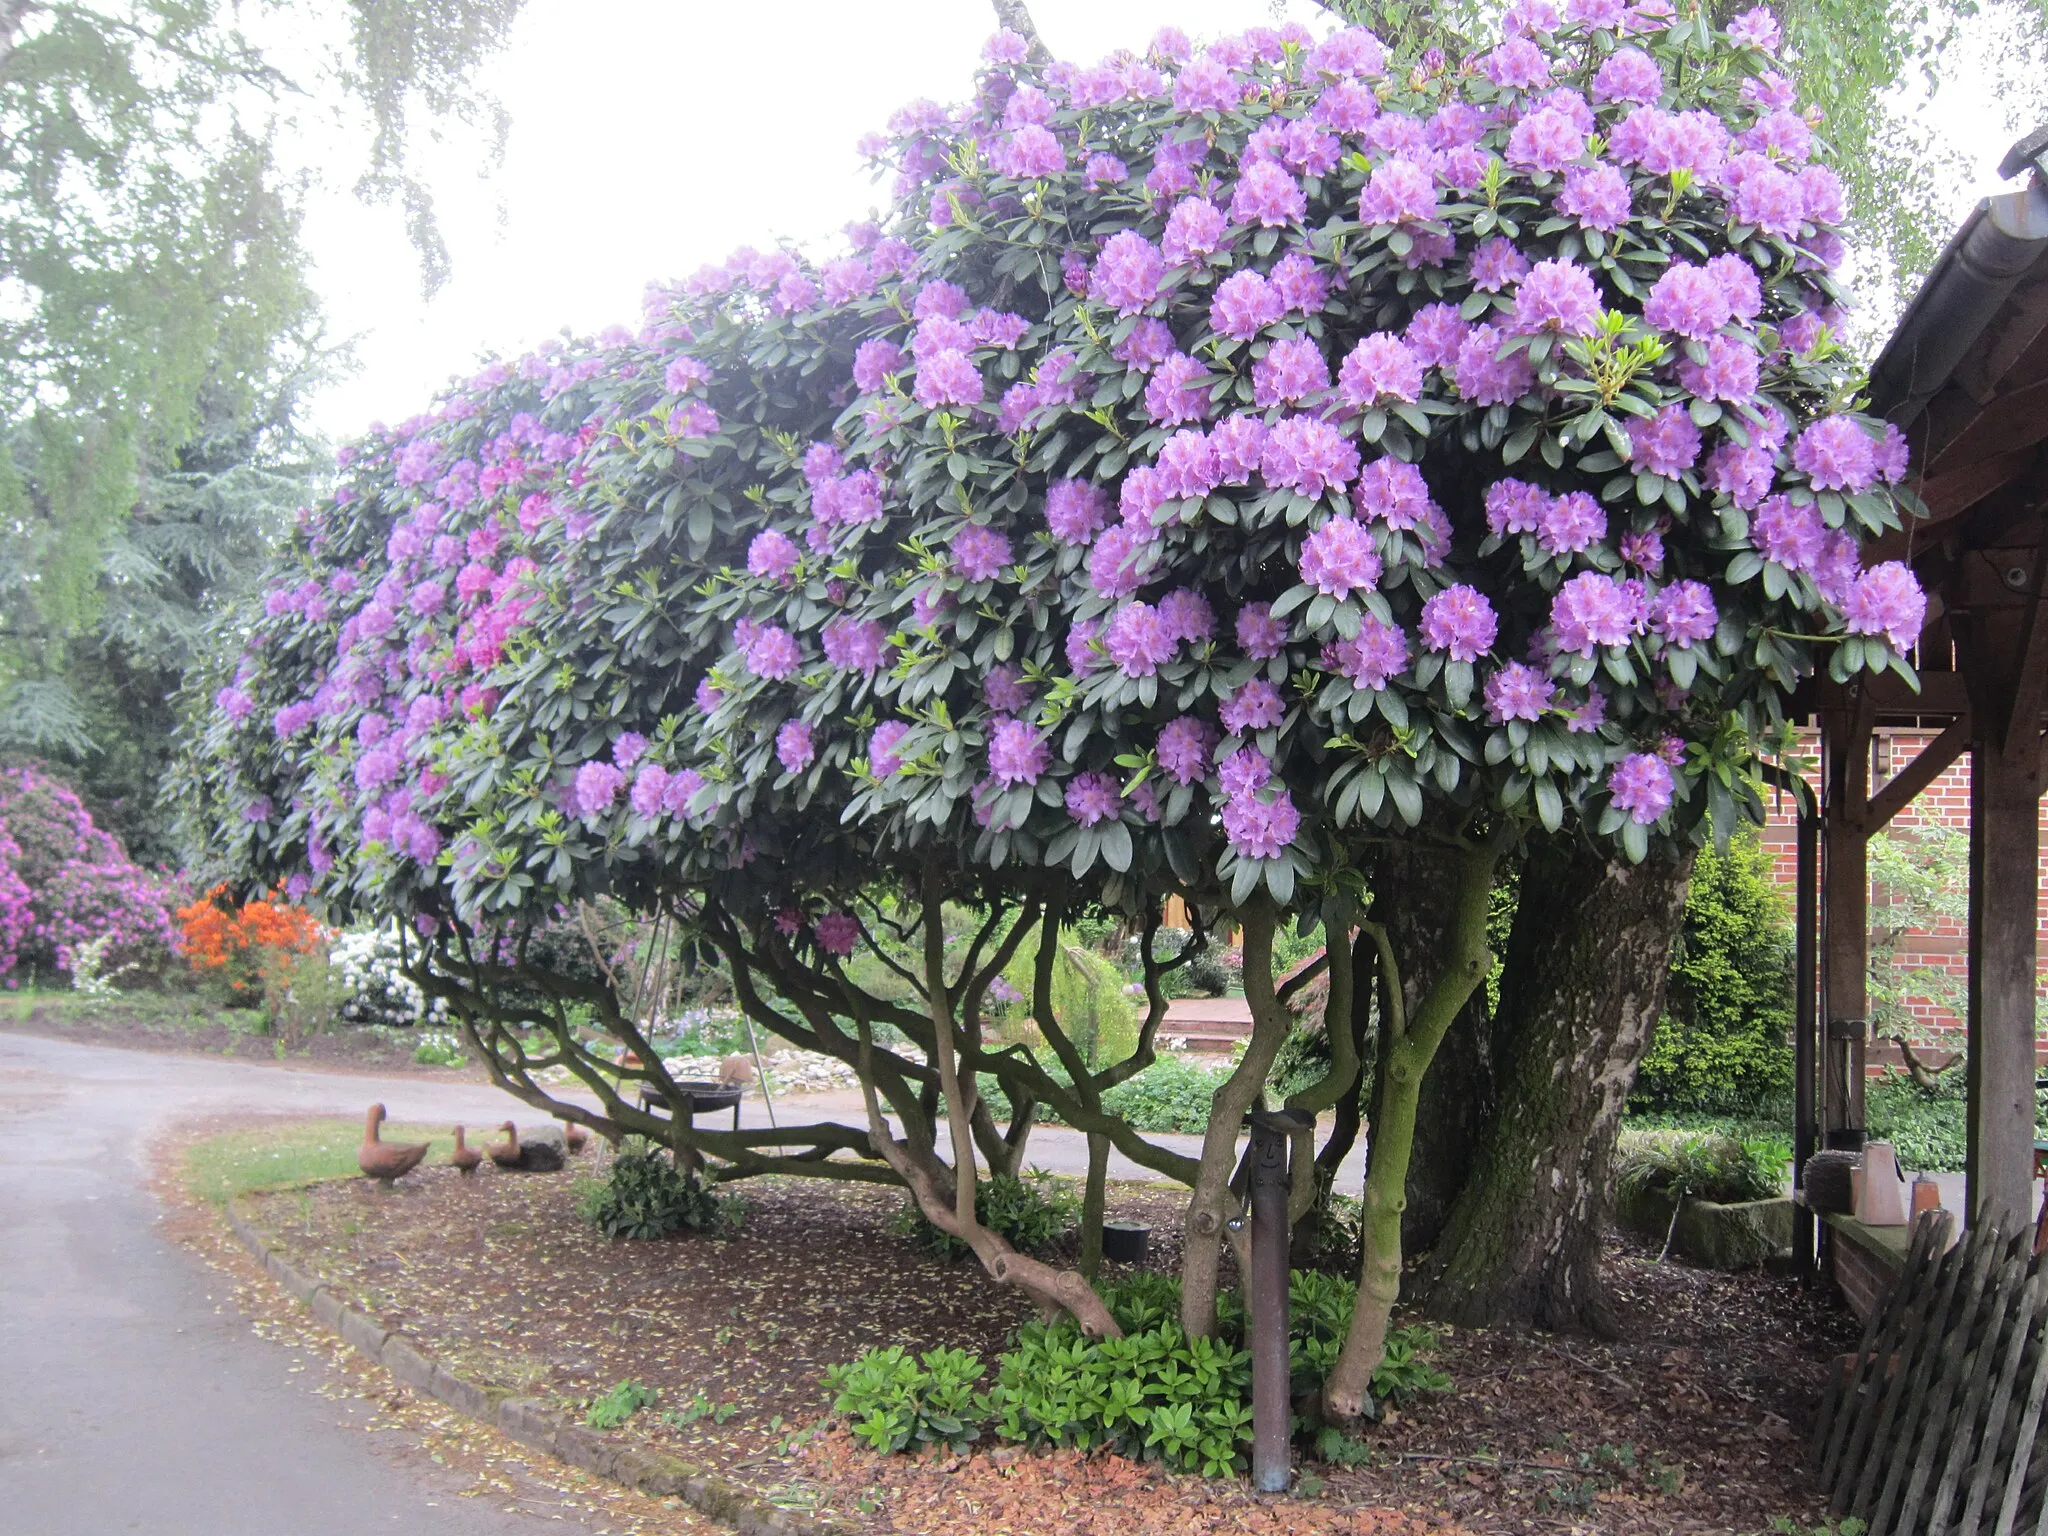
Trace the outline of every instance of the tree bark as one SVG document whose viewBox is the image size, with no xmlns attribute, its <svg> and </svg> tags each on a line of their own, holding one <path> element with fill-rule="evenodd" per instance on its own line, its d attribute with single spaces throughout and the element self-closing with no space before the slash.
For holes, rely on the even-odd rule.
<svg viewBox="0 0 2048 1536">
<path fill-rule="evenodd" d="M 1276 920 L 1272 902 L 1262 892 L 1242 912 L 1244 992 L 1253 1020 L 1252 1034 L 1237 1068 L 1212 1094 L 1212 1110 L 1184 1221 L 1185 1241 L 1182 1263 L 1181 1325 L 1190 1338 L 1214 1335 L 1222 1246 L 1231 1209 L 1231 1180 L 1238 1160 L 1237 1143 L 1244 1117 L 1264 1088 L 1280 1046 L 1291 1027 L 1290 1016 L 1275 994 L 1271 952 Z"/>
<path fill-rule="evenodd" d="M 990 0 L 999 26 L 1017 34 L 1025 40 L 1033 62 L 1043 62 L 1050 57 L 1024 0 Z"/>
<path fill-rule="evenodd" d="M 1501 994 L 1500 1108 L 1479 1138 L 1469 1178 L 1458 1195 L 1416 1293 L 1425 1312 L 1463 1326 L 1519 1322 L 1557 1330 L 1611 1331 L 1611 1317 L 1600 1279 L 1600 1251 L 1608 1210 L 1613 1152 L 1625 1102 L 1663 1004 L 1670 951 L 1683 911 L 1693 854 L 1654 853 L 1642 866 L 1607 860 L 1578 837 L 1541 849 L 1526 868 Z"/>
<path fill-rule="evenodd" d="M 1412 1255 L 1435 1248 L 1454 1199 L 1467 1180 L 1481 1134 L 1494 1113 L 1496 1094 L 1491 1029 L 1484 986 L 1475 990 L 1448 1031 L 1422 1084 L 1402 1218 L 1402 1249 Z M 1386 850 L 1372 871 L 1373 915 L 1387 930 L 1401 964 L 1405 1011 L 1411 1017 L 1436 977 L 1449 948 L 1458 879 L 1453 853 L 1445 848 L 1397 845 Z M 1387 1064 L 1393 1059 L 1383 1036 L 1392 1014 L 1381 1013 L 1382 1045 L 1377 1053 L 1369 1125 L 1379 1122 Z"/>
<path fill-rule="evenodd" d="M 1491 889 L 1503 844 L 1461 848 L 1452 861 L 1452 916 L 1445 945 L 1433 955 L 1435 975 L 1413 1011 L 1390 1004 L 1382 1051 L 1381 1087 L 1371 1134 L 1363 1200 L 1360 1281 L 1346 1337 L 1323 1389 L 1323 1412 L 1338 1423 L 1353 1421 L 1362 1416 L 1373 1376 L 1383 1359 L 1391 1310 L 1400 1292 L 1402 1268 L 1402 1212 L 1414 1145 L 1421 1086 L 1446 1033 L 1486 978 L 1493 959 L 1487 946 Z M 1382 926 L 1374 924 L 1390 996 L 1406 996 L 1405 967 Z"/>
</svg>

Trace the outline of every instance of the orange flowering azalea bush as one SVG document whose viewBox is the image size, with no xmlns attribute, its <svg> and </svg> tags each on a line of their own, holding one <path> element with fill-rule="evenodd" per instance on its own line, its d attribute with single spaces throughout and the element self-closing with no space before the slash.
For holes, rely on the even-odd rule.
<svg viewBox="0 0 2048 1536">
<path fill-rule="evenodd" d="M 224 883 L 177 912 L 187 962 L 199 976 L 224 981 L 230 992 L 253 1001 L 275 1001 L 307 958 L 317 956 L 323 969 L 330 931 L 303 909 L 276 898 L 275 893 L 237 905 L 228 896 Z"/>
</svg>

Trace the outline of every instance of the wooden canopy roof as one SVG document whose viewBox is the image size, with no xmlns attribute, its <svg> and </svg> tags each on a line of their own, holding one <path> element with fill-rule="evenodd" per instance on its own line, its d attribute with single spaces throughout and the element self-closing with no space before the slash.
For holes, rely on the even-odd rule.
<svg viewBox="0 0 2048 1536">
<path fill-rule="evenodd" d="M 1947 720 L 1974 714 L 1974 737 L 2003 747 L 2015 724 L 2038 729 L 2048 677 L 2048 624 L 2042 621 L 2044 525 L 2048 521 L 2048 127 L 2015 144 L 1999 168 L 2004 177 L 2028 174 L 2027 185 L 1982 201 L 1957 232 L 1872 369 L 1872 407 L 1906 432 L 1913 451 L 1913 482 L 1930 513 L 1870 551 L 1869 559 L 1908 559 L 1930 595 L 1929 616 L 1917 657 L 1924 690 L 1880 687 L 1879 712 Z"/>
</svg>

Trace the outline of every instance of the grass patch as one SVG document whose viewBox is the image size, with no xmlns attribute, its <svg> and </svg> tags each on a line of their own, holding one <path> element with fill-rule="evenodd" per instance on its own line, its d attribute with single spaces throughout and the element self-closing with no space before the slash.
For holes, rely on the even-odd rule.
<svg viewBox="0 0 2048 1536">
<path fill-rule="evenodd" d="M 361 1120 L 318 1119 L 226 1132 L 192 1144 L 184 1154 L 184 1180 L 195 1197 L 220 1204 L 242 1194 L 300 1187 L 322 1181 L 360 1176 L 356 1154 L 362 1138 Z M 400 1144 L 432 1143 L 428 1163 L 443 1162 L 453 1147 L 452 1132 L 436 1127 L 406 1123 L 386 1123 L 382 1138 Z"/>
<path fill-rule="evenodd" d="M 37 1014 L 49 1022 L 67 1025 L 137 1026 L 159 1030 L 195 1030 L 239 1023 L 215 1000 L 198 991 L 179 988 L 125 991 L 113 997 L 91 997 L 67 988 L 25 987 L 0 994 L 0 1015 L 15 1025 L 29 1024 Z M 253 1010 L 240 1010 L 252 1029 L 262 1017 Z"/>
</svg>

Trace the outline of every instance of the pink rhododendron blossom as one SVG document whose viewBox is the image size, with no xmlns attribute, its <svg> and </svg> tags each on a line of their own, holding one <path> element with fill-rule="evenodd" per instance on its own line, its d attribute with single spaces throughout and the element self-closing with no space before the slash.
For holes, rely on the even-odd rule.
<svg viewBox="0 0 2048 1536">
<path fill-rule="evenodd" d="M 1278 323 L 1287 313 L 1286 300 L 1273 287 L 1266 277 L 1255 271 L 1241 270 L 1226 278 L 1218 285 L 1210 310 L 1211 325 L 1220 334 L 1242 341 L 1250 340 L 1267 326 Z"/>
<path fill-rule="evenodd" d="M 1085 772 L 1075 776 L 1067 785 L 1064 796 L 1065 807 L 1074 821 L 1081 826 L 1091 826 L 1117 818 L 1121 797 L 1117 780 L 1108 774 L 1097 772 Z"/>
<path fill-rule="evenodd" d="M 1340 368 L 1337 384 L 1339 396 L 1348 404 L 1364 409 L 1386 401 L 1415 402 L 1422 393 L 1422 361 L 1406 343 L 1390 333 L 1374 333 L 1361 339 L 1346 356 Z"/>
<path fill-rule="evenodd" d="M 1006 719 L 997 724 L 989 738 L 988 761 L 990 773 L 997 782 L 1006 785 L 1035 785 L 1050 764 L 1050 749 L 1039 728 L 1021 720 Z"/>
<path fill-rule="evenodd" d="M 1586 152 L 1586 134 L 1566 113 L 1546 107 L 1523 117 L 1512 131 L 1506 153 L 1507 163 L 1521 170 L 1540 173 L 1552 173 L 1562 170 L 1581 158 Z"/>
<path fill-rule="evenodd" d="M 1046 498 L 1046 522 L 1055 538 L 1066 544 L 1085 545 L 1107 523 L 1109 510 L 1107 493 L 1094 483 L 1073 479 L 1062 479 L 1048 487 Z"/>
<path fill-rule="evenodd" d="M 969 523 L 952 538 L 952 553 L 955 566 L 964 581 L 978 582 L 994 580 L 1011 561 L 1012 553 L 1009 538 L 1000 531 L 978 524 Z"/>
<path fill-rule="evenodd" d="M 876 726 L 869 739 L 868 750 L 870 772 L 877 778 L 887 778 L 899 772 L 904 762 L 896 750 L 911 728 L 907 723 L 897 720 L 886 720 Z"/>
<path fill-rule="evenodd" d="M 1615 807 L 1628 813 L 1637 825 L 1653 825 L 1670 810 L 1674 793 L 1674 779 L 1669 765 L 1653 753 L 1637 753 L 1627 757 L 1611 771 L 1608 781 L 1610 799 Z"/>
<path fill-rule="evenodd" d="M 1729 324 L 1734 312 L 1730 296 L 1717 274 L 1690 262 L 1673 262 L 1654 284 L 1642 313 L 1649 324 L 1685 337 L 1704 340 Z"/>
<path fill-rule="evenodd" d="M 1584 572 L 1565 580 L 1552 602 L 1551 627 L 1558 651 L 1591 657 L 1599 648 L 1627 644 L 1645 629 L 1648 617 L 1641 595 L 1627 584 L 1599 572 Z"/>
<path fill-rule="evenodd" d="M 1404 632 L 1369 613 L 1361 617 L 1359 631 L 1355 637 L 1337 642 L 1330 660 L 1334 667 L 1360 688 L 1377 691 L 1385 688 L 1391 679 L 1407 668 L 1410 658 L 1410 644 Z"/>
<path fill-rule="evenodd" d="M 1284 787 L 1276 795 L 1235 797 L 1226 803 L 1221 818 L 1223 829 L 1233 849 L 1242 857 L 1250 859 L 1277 858 L 1294 843 L 1299 831 L 1300 814 Z"/>
<path fill-rule="evenodd" d="M 1432 596 L 1423 606 L 1419 629 L 1425 646 L 1431 650 L 1447 652 L 1454 661 L 1470 662 L 1492 647 L 1499 623 L 1491 604 L 1477 589 L 1465 584 L 1455 584 Z"/>
<path fill-rule="evenodd" d="M 1255 403 L 1261 407 L 1294 404 L 1330 387 L 1329 367 L 1316 343 L 1305 337 L 1280 339 L 1272 344 L 1265 357 L 1256 362 L 1253 370 Z"/>
<path fill-rule="evenodd" d="M 1509 338 L 1502 326 L 1488 324 L 1472 327 L 1459 348 L 1452 374 L 1459 393 L 1476 405 L 1511 404 L 1529 391 L 1536 377 L 1525 352 L 1517 350 L 1502 355 Z"/>
<path fill-rule="evenodd" d="M 777 759 L 787 772 L 796 773 L 809 766 L 816 756 L 812 725 L 803 719 L 791 719 L 783 724 L 777 732 L 775 747 Z"/>
<path fill-rule="evenodd" d="M 1252 659 L 1265 660 L 1279 655 L 1287 640 L 1286 621 L 1274 618 L 1271 603 L 1259 602 L 1245 605 L 1238 613 L 1234 626 L 1235 639 L 1239 647 Z"/>
<path fill-rule="evenodd" d="M 1358 212 L 1360 222 L 1370 225 L 1393 225 L 1432 221 L 1438 215 L 1438 196 L 1435 181 L 1428 169 L 1404 159 L 1393 159 L 1382 163 L 1373 170 L 1361 195 Z"/>
<path fill-rule="evenodd" d="M 1842 490 L 1859 494 L 1877 481 L 1876 444 L 1870 434 L 1852 417 L 1838 415 L 1821 418 L 1806 427 L 1793 444 L 1793 466 L 1807 474 L 1814 490 Z"/>
<path fill-rule="evenodd" d="M 1505 477 L 1491 484 L 1485 494 L 1485 506 L 1489 528 L 1495 535 L 1532 534 L 1542 527 L 1552 499 L 1542 488 L 1512 477 Z"/>
<path fill-rule="evenodd" d="M 1630 448 L 1629 461 L 1641 469 L 1674 478 L 1692 468 L 1697 461 L 1702 444 L 1701 432 L 1684 405 L 1673 403 L 1663 407 L 1648 419 L 1630 417 L 1627 426 Z"/>
<path fill-rule="evenodd" d="M 1160 244 L 1164 260 L 1171 265 L 1187 265 L 1196 259 L 1214 253 L 1221 243 L 1228 224 L 1224 213 L 1205 198 L 1188 198 L 1177 204 L 1167 222 Z"/>
<path fill-rule="evenodd" d="M 1484 241 L 1473 253 L 1471 260 L 1471 278 L 1474 288 L 1483 292 L 1498 292 L 1511 286 L 1529 273 L 1531 264 L 1518 248 L 1506 238 L 1496 236 Z"/>
<path fill-rule="evenodd" d="M 1184 587 L 1174 589 L 1163 596 L 1157 605 L 1161 620 L 1177 641 L 1193 644 L 1205 643 L 1215 637 L 1217 624 L 1214 608 L 1202 593 Z"/>
<path fill-rule="evenodd" d="M 1710 590 L 1701 582 L 1687 580 L 1674 583 L 1658 592 L 1650 601 L 1649 627 L 1673 646 L 1684 648 L 1703 642 L 1712 636 L 1718 623 L 1718 612 Z"/>
<path fill-rule="evenodd" d="M 1845 626 L 1851 633 L 1884 637 L 1896 651 L 1905 652 L 1917 643 L 1926 618 L 1927 597 L 1907 564 L 1888 560 L 1865 571 L 1854 580 L 1840 601 Z"/>
<path fill-rule="evenodd" d="M 1537 263 L 1516 289 L 1515 320 L 1518 329 L 1555 331 L 1570 335 L 1591 335 L 1598 327 L 1601 307 L 1599 291 L 1588 270 L 1564 258 Z"/>
<path fill-rule="evenodd" d="M 1166 257 L 1139 233 L 1126 229 L 1112 236 L 1099 255 L 1090 276 L 1090 296 L 1127 316 L 1141 311 L 1157 297 L 1166 269 Z"/>
<path fill-rule="evenodd" d="M 1102 641 L 1107 654 L 1120 671 L 1131 677 L 1150 677 L 1177 655 L 1180 643 L 1171 626 L 1153 605 L 1140 601 L 1127 604 L 1116 612 L 1105 627 Z"/>
<path fill-rule="evenodd" d="M 1271 488 L 1293 490 L 1310 497 L 1320 497 L 1326 490 L 1341 488 L 1357 476 L 1360 456 L 1356 447 L 1328 423 L 1310 416 L 1291 416 L 1270 427 L 1261 458 L 1261 474 Z"/>
<path fill-rule="evenodd" d="M 1198 360 L 1177 352 L 1163 361 L 1155 371 L 1144 392 L 1144 401 L 1148 413 L 1161 424 L 1171 426 L 1204 419 L 1209 412 L 1208 374 L 1206 369 Z"/>
<path fill-rule="evenodd" d="M 1609 232 L 1619 229 L 1631 214 L 1631 191 L 1627 178 L 1614 166 L 1602 163 L 1587 167 L 1574 167 L 1567 171 L 1565 185 L 1556 200 L 1557 211 L 1576 220 L 1583 228 Z"/>
<path fill-rule="evenodd" d="M 1605 537 L 1607 529 L 1607 514 L 1595 498 L 1586 492 L 1569 492 L 1549 500 L 1540 513 L 1537 531 L 1538 542 L 1544 550 L 1555 557 L 1583 552 Z"/>
<path fill-rule="evenodd" d="M 1205 778 L 1209 770 L 1211 755 L 1220 738 L 1213 727 L 1196 717 L 1182 715 L 1161 728 L 1156 742 L 1156 754 L 1161 770 L 1183 785 L 1193 784 Z"/>
<path fill-rule="evenodd" d="M 1277 689 L 1264 678 L 1254 678 L 1241 685 L 1222 705 L 1219 713 L 1224 729 L 1235 736 L 1278 726 L 1286 712 L 1285 705 Z"/>
<path fill-rule="evenodd" d="M 1230 217 L 1234 223 L 1259 225 L 1263 227 L 1283 227 L 1300 221 L 1306 212 L 1306 198 L 1299 183 L 1278 162 L 1258 159 L 1244 168 L 1232 198 Z"/>
<path fill-rule="evenodd" d="M 1488 678 L 1483 690 L 1483 699 L 1489 721 L 1497 725 L 1513 720 L 1532 722 L 1539 720 L 1550 706 L 1555 690 L 1554 684 L 1539 671 L 1522 663 L 1509 662 Z"/>
</svg>

